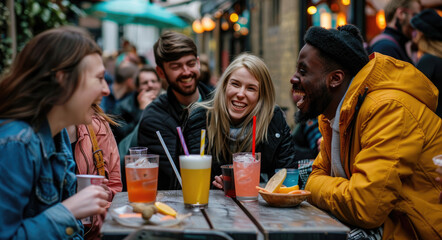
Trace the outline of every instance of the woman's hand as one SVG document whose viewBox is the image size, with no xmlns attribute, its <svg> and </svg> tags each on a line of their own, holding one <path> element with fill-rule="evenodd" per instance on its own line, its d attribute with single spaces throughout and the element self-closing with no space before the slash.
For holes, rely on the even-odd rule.
<svg viewBox="0 0 442 240">
<path fill-rule="evenodd" d="M 105 178 L 104 180 L 103 178 L 102 184 L 99 186 L 102 186 L 108 194 L 108 198 L 107 201 L 110 202 L 112 201 L 112 194 L 111 190 L 107 185 L 109 182 L 109 180 Z"/>
<path fill-rule="evenodd" d="M 78 193 L 63 201 L 62 204 L 73 214 L 76 219 L 81 219 L 90 216 L 105 213 L 108 203 L 107 198 L 108 200 L 108 194 L 105 189 L 101 186 L 95 185 L 91 185 L 78 192 Z"/>
<path fill-rule="evenodd" d="M 212 183 L 214 186 L 218 188 L 223 189 L 223 184 L 222 175 L 218 175 L 220 176 L 215 176 L 215 180 Z"/>
</svg>

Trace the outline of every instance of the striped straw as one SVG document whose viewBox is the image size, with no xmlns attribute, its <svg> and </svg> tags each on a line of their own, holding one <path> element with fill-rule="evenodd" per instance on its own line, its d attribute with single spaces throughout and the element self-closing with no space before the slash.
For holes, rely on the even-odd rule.
<svg viewBox="0 0 442 240">
<path fill-rule="evenodd" d="M 204 156 L 205 141 L 205 137 L 206 131 L 207 130 L 203 129 L 201 131 L 201 135 L 200 150 L 200 155 L 203 156 Z"/>
</svg>

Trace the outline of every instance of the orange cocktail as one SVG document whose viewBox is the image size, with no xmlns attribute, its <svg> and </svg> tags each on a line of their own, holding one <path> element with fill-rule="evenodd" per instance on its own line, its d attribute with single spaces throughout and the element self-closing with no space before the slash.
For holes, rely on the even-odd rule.
<svg viewBox="0 0 442 240">
<path fill-rule="evenodd" d="M 260 166 L 261 164 L 260 159 L 261 153 L 255 153 L 255 157 L 253 157 L 252 153 L 242 152 L 244 153 L 237 153 L 233 154 L 233 159 L 234 177 L 236 197 L 238 200 L 245 201 L 254 201 L 258 199 L 258 191 L 255 186 L 259 186 L 260 178 Z"/>
<path fill-rule="evenodd" d="M 126 177 L 128 196 L 130 202 L 135 202 L 150 203 L 155 202 L 156 198 L 158 178 L 158 164 L 159 156 L 150 154 L 148 155 L 129 155 L 125 156 L 126 168 L 125 166 L 126 173 Z"/>
</svg>

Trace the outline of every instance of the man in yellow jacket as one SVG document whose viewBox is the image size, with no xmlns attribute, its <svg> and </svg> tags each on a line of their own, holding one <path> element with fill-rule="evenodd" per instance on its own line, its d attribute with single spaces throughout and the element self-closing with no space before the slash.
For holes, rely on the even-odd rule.
<svg viewBox="0 0 442 240">
<path fill-rule="evenodd" d="M 336 29 L 327 30 L 319 27 L 311 27 L 306 34 L 304 47 L 300 51 L 295 75 L 291 79 L 294 91 L 303 97 L 297 104 L 299 109 L 297 121 L 319 116 L 319 127 L 323 137 L 321 150 L 314 163 L 312 172 L 305 188 L 312 192 L 310 201 L 320 208 L 330 212 L 344 223 L 363 229 L 379 229 L 383 239 L 442 239 L 442 206 L 438 200 L 442 187 L 436 180 L 436 168 L 431 158 L 442 153 L 442 121 L 434 112 L 437 106 L 438 90 L 425 76 L 410 64 L 378 53 L 371 54 L 369 61 L 362 44 L 362 38 L 358 29 L 350 24 Z"/>
</svg>

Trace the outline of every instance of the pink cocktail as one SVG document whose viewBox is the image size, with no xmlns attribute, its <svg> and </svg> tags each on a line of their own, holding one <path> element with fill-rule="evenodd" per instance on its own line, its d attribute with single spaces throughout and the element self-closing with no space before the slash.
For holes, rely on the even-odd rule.
<svg viewBox="0 0 442 240">
<path fill-rule="evenodd" d="M 260 160 L 261 154 L 256 152 L 254 158 L 251 152 L 233 153 L 233 160 L 234 176 L 236 197 L 238 200 L 245 201 L 256 201 L 258 198 L 258 191 L 255 186 L 259 186 L 260 178 L 260 167 L 261 163 Z"/>
</svg>

